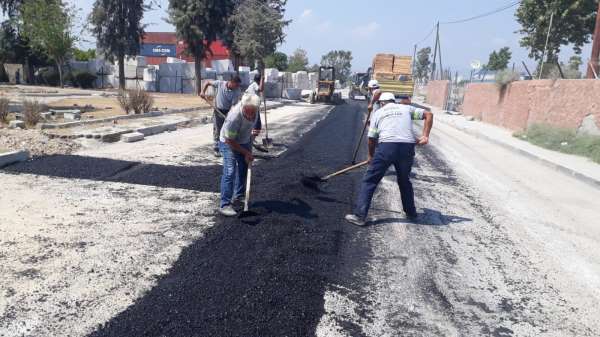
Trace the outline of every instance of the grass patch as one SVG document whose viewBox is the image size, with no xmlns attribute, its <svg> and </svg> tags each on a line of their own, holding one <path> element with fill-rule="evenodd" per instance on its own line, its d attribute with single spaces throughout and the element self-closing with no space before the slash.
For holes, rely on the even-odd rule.
<svg viewBox="0 0 600 337">
<path fill-rule="evenodd" d="M 534 124 L 525 132 L 514 133 L 515 137 L 517 137 L 544 148 L 557 151 L 564 153 L 577 155 L 587 157 L 597 163 L 600 163 L 600 136 L 584 135 L 577 135 L 575 130 L 560 128 L 539 124 Z"/>
</svg>

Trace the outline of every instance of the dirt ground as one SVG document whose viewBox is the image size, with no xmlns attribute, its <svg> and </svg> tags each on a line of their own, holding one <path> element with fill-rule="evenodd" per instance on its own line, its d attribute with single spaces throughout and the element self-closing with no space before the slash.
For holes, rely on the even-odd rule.
<svg viewBox="0 0 600 337">
<path fill-rule="evenodd" d="M 69 107 L 76 108 L 90 106 L 93 107 L 84 114 L 84 118 L 92 118 L 97 119 L 125 115 L 125 111 L 121 107 L 116 97 L 91 97 L 87 98 L 67 98 L 56 101 L 49 104 L 49 108 L 65 108 Z M 195 96 L 190 95 L 159 93 L 152 93 L 154 100 L 154 107 L 159 110 L 196 107 L 210 107 L 203 100 Z"/>
<path fill-rule="evenodd" d="M 81 109 L 84 114 L 83 119 L 96 119 L 124 115 L 125 111 L 121 108 L 116 97 L 117 91 L 113 90 L 87 90 L 75 88 L 60 88 L 37 86 L 30 86 L 0 85 L 0 97 L 4 97 L 9 99 L 13 102 L 20 102 L 26 100 L 35 100 L 45 105 L 49 108 L 60 109 Z M 168 93 L 150 93 L 154 99 L 154 107 L 160 110 L 169 109 L 200 107 L 209 107 L 209 105 L 201 99 L 193 95 Z M 9 114 L 9 120 L 14 118 L 14 114 Z M 62 118 L 55 121 L 58 122 L 63 122 Z"/>
</svg>

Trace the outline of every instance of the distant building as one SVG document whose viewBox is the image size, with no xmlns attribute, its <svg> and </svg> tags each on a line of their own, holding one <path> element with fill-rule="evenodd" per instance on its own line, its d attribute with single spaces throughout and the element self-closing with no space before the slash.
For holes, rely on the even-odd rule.
<svg viewBox="0 0 600 337">
<path fill-rule="evenodd" d="M 194 62 L 194 58 L 184 54 L 186 44 L 182 41 L 178 40 L 175 33 L 165 32 L 147 32 L 144 36 L 140 50 L 140 55 L 145 56 L 149 65 L 156 65 L 167 62 L 168 57 L 180 58 L 189 62 Z M 210 66 L 212 60 L 223 60 L 230 59 L 230 52 L 221 41 L 216 41 L 211 46 L 212 56 L 210 56 L 204 61 L 206 65 Z"/>
</svg>

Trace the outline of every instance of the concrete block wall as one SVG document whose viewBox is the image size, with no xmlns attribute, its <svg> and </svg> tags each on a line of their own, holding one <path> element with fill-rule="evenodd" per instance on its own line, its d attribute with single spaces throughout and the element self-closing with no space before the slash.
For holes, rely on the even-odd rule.
<svg viewBox="0 0 600 337">
<path fill-rule="evenodd" d="M 514 130 L 523 130 L 533 124 L 544 124 L 562 128 L 579 129 L 585 119 L 593 119 L 597 128 L 600 129 L 600 81 L 594 80 L 536 80 L 532 81 L 520 81 L 512 83 L 502 90 L 494 83 L 472 83 L 467 86 L 462 112 L 466 115 L 474 117 L 488 123 Z"/>
<path fill-rule="evenodd" d="M 449 81 L 445 80 L 439 81 L 429 81 L 427 85 L 427 90 L 426 88 L 427 94 L 426 101 L 427 103 L 437 107 L 444 107 L 445 103 L 448 96 L 449 85 Z"/>
</svg>

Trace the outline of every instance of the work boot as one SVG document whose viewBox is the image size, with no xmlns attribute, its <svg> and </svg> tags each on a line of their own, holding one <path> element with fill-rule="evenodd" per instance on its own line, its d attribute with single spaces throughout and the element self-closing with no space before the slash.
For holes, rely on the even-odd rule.
<svg viewBox="0 0 600 337">
<path fill-rule="evenodd" d="M 348 214 L 345 216 L 345 220 L 352 224 L 359 226 L 361 226 L 361 227 L 366 225 L 366 222 L 355 214 Z"/>
<path fill-rule="evenodd" d="M 224 216 L 229 217 L 234 217 L 238 214 L 237 213 L 231 205 L 227 205 L 227 206 L 222 207 L 219 209 L 219 213 Z"/>
</svg>

